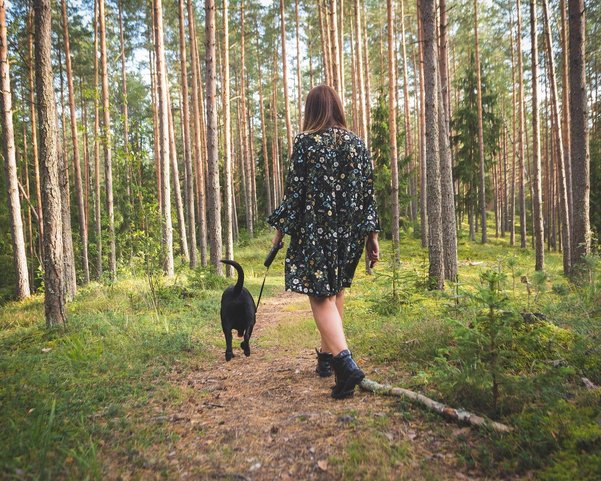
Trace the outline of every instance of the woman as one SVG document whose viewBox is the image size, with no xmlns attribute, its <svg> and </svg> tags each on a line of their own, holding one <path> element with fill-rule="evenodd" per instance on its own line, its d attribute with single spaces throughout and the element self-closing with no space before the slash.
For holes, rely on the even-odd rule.
<svg viewBox="0 0 601 481">
<path fill-rule="evenodd" d="M 328 86 L 320 85 L 311 90 L 306 98 L 303 132 L 296 136 L 282 203 L 267 220 L 277 231 L 272 244 L 279 245 L 285 233 L 291 236 L 285 262 L 285 289 L 308 295 L 316 324 L 321 336 L 321 348 L 318 352 L 317 372 L 321 377 L 331 376 L 333 367 L 337 382 L 332 389 L 332 396 L 337 399 L 351 396 L 364 375 L 352 358 L 346 341 L 342 322 L 344 303 L 344 289 L 350 286 L 365 244 L 368 258 L 372 267 L 379 259 L 378 235 L 379 225 L 374 196 L 372 164 L 364 142 L 347 129 L 342 104 L 335 90 Z"/>
</svg>

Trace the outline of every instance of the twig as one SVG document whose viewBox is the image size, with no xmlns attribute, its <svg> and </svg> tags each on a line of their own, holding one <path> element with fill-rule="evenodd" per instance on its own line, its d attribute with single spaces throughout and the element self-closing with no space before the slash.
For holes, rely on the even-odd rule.
<svg viewBox="0 0 601 481">
<path fill-rule="evenodd" d="M 366 378 L 361 382 L 360 387 L 365 390 L 373 392 L 376 394 L 399 397 L 407 399 L 417 404 L 420 404 L 450 419 L 480 427 L 486 427 L 498 432 L 504 433 L 511 432 L 513 428 L 504 424 L 493 421 L 461 409 L 456 409 L 439 402 L 433 400 L 423 395 L 407 389 L 388 385 L 381 384 Z"/>
</svg>

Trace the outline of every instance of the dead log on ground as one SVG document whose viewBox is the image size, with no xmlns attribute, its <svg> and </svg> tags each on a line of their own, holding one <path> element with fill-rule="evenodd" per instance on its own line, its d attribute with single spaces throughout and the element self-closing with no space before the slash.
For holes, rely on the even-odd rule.
<svg viewBox="0 0 601 481">
<path fill-rule="evenodd" d="M 510 432 L 514 429 L 504 424 L 490 420 L 467 411 L 450 407 L 442 403 L 433 400 L 423 395 L 407 389 L 378 383 L 372 380 L 366 378 L 361 382 L 360 387 L 365 390 L 370 391 L 376 394 L 399 397 L 424 406 L 430 410 L 434 411 L 450 419 L 479 427 L 485 427 L 497 432 L 504 433 Z"/>
</svg>

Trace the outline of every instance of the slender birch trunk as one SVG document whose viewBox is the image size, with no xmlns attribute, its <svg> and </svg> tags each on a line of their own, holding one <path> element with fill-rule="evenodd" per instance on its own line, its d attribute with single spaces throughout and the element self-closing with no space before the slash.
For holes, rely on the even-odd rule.
<svg viewBox="0 0 601 481">
<path fill-rule="evenodd" d="M 207 195 L 208 233 L 210 249 L 210 261 L 212 266 L 218 274 L 222 274 L 222 265 L 220 261 L 222 253 L 221 228 L 221 210 L 218 153 L 217 111 L 216 100 L 216 74 L 215 21 L 215 0 L 205 0 L 205 31 L 206 53 L 206 107 L 207 129 L 207 155 L 208 159 L 207 184 Z"/>
<path fill-rule="evenodd" d="M 224 172 L 225 192 L 224 196 L 225 218 L 225 257 L 228 259 L 234 259 L 233 221 L 234 211 L 233 205 L 234 199 L 233 187 L 232 166 L 231 118 L 230 97 L 230 90 L 229 29 L 228 0 L 223 0 L 223 76 L 222 83 L 224 131 Z M 235 272 L 229 264 L 226 268 L 226 275 L 231 278 Z M 262 99 L 261 97 L 261 113 L 263 112 Z"/>
<path fill-rule="evenodd" d="M 171 212 L 171 206 L 169 128 L 169 103 L 167 83 L 167 74 L 164 49 L 163 28 L 163 15 L 162 0 L 153 0 L 152 6 L 154 13 L 155 45 L 156 66 L 159 115 L 159 143 L 161 163 L 161 188 L 162 194 L 161 198 L 162 204 L 161 232 L 162 264 L 164 272 L 169 277 L 174 276 L 173 239 L 173 232 Z"/>
</svg>

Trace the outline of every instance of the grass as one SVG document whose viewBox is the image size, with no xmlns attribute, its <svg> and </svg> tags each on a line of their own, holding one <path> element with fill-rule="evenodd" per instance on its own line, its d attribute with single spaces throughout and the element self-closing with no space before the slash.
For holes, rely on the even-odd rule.
<svg viewBox="0 0 601 481">
<path fill-rule="evenodd" d="M 155 311 L 146 279 L 124 274 L 112 285 L 91 284 L 80 289 L 75 300 L 68 305 L 69 323 L 65 331 L 45 329 L 41 296 L 4 305 L 0 313 L 0 477 L 4 479 L 102 479 L 106 445 L 134 463 L 149 463 L 138 455 L 147 446 L 168 446 L 174 434 L 159 421 L 149 425 L 136 418 L 154 401 L 176 405 L 187 394 L 164 381 L 176 362 L 191 370 L 207 362 L 224 345 L 217 314 L 223 283 L 206 271 L 192 272 L 181 266 L 174 281 L 159 281 L 157 297 L 161 309 Z M 570 286 L 561 274 L 561 257 L 555 253 L 546 254 L 546 278 L 538 279 L 533 271 L 533 251 L 509 246 L 507 239 L 493 239 L 485 246 L 459 238 L 460 277 L 458 286 L 448 285 L 446 293 L 430 292 L 421 287 L 427 275 L 427 253 L 409 233 L 402 238 L 399 278 L 401 303 L 391 297 L 391 243 L 381 242 L 383 260 L 373 276 L 367 276 L 360 263 L 353 288 L 348 292 L 345 325 L 351 348 L 369 368 L 377 367 L 379 380 L 409 387 L 443 400 L 454 392 L 443 386 L 437 357 L 457 343 L 457 324 L 468 325 L 480 310 L 467 296 L 480 284 L 480 273 L 489 268 L 501 269 L 509 275 L 506 290 L 516 311 L 543 312 L 551 326 L 572 336 L 554 383 L 555 393 L 544 393 L 542 386 L 552 381 L 542 377 L 532 402 L 523 402 L 523 411 L 508 415 L 502 420 L 519 427 L 516 434 L 505 439 L 483 433 L 477 447 L 456 448 L 465 466 L 476 467 L 492 476 L 535 469 L 542 479 L 592 479 L 601 469 L 600 453 L 601 431 L 596 420 L 601 418 L 599 394 L 582 389 L 581 376 L 601 385 L 600 321 L 601 315 L 599 289 Z M 385 418 L 362 426 L 357 436 L 333 462 L 345 479 L 392 479 L 397 468 L 408 461 L 410 446 L 388 441 Z M 264 269 L 261 262 L 271 243 L 268 234 L 237 246 L 236 257 L 245 267 L 247 287 L 257 298 Z M 309 313 L 295 323 L 283 324 L 260 342 L 288 347 L 317 344 L 317 334 Z M 268 273 L 264 296 L 271 296 L 282 288 L 283 254 Z M 525 275 L 531 284 L 531 294 L 520 280 Z M 309 309 L 300 302 L 289 308 Z M 529 376 L 526 368 L 519 375 Z"/>
</svg>

